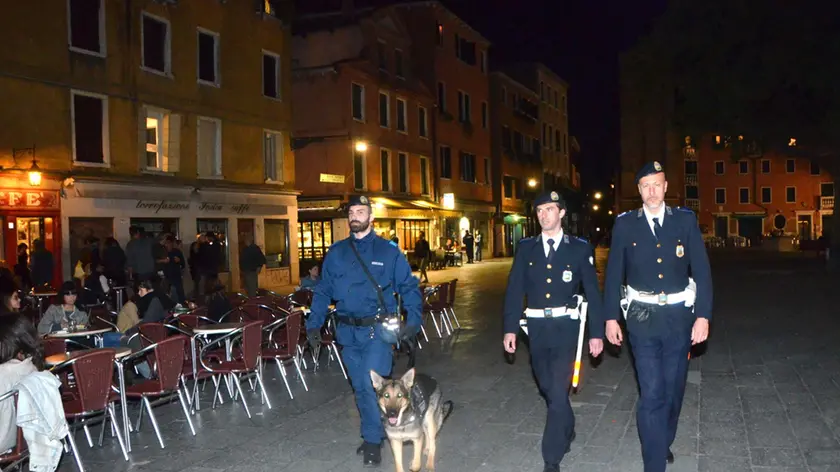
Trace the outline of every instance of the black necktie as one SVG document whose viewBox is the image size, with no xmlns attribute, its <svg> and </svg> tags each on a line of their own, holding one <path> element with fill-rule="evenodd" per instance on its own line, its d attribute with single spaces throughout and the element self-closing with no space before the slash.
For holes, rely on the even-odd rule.
<svg viewBox="0 0 840 472">
<path fill-rule="evenodd" d="M 659 217 L 655 217 L 653 218 L 654 226 L 654 233 L 657 239 L 661 238 L 660 237 L 660 234 L 662 227 L 659 220 Z"/>
<path fill-rule="evenodd" d="M 549 262 L 551 262 L 556 252 L 554 246 L 554 240 L 552 239 L 548 239 L 547 242 L 549 246 L 549 250 L 548 255 L 547 257 Z"/>
</svg>

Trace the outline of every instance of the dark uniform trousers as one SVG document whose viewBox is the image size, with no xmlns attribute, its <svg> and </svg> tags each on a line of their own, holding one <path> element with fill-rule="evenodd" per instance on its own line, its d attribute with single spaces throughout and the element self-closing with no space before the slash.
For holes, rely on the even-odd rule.
<svg viewBox="0 0 840 472">
<path fill-rule="evenodd" d="M 529 326 L 536 330 L 535 321 L 555 324 L 557 329 L 551 331 L 558 335 L 555 346 L 531 348 L 531 363 L 540 390 L 546 401 L 548 412 L 542 442 L 542 454 L 545 462 L 551 464 L 560 463 L 569 444 L 570 437 L 575 427 L 575 419 L 569 398 L 569 389 L 572 379 L 580 321 L 565 317 L 560 319 L 544 320 L 529 320 Z"/>
<path fill-rule="evenodd" d="M 518 333 L 523 299 L 527 299 L 527 307 L 531 309 L 557 308 L 571 305 L 582 286 L 589 301 L 589 325 L 591 338 L 603 337 L 602 301 L 593 260 L 593 247 L 582 240 L 565 234 L 559 237 L 556 253 L 550 259 L 546 257 L 541 235 L 520 241 L 508 282 L 505 304 L 504 333 Z M 532 367 L 540 390 L 545 399 L 548 410 L 542 444 L 543 460 L 549 464 L 557 464 L 562 461 L 575 427 L 575 420 L 569 397 L 580 325 L 580 321 L 567 316 L 558 316 L 551 318 L 527 318 L 527 325 Z"/>
<path fill-rule="evenodd" d="M 637 425 L 642 444 L 645 472 L 660 472 L 666 469 L 665 457 L 675 438 L 685 390 L 689 360 L 688 356 L 691 345 L 691 330 L 695 317 L 691 309 L 681 304 L 654 307 L 650 318 L 644 324 L 660 325 L 653 329 L 629 318 L 627 323 L 630 343 L 640 390 L 640 398 L 637 407 Z"/>
<path fill-rule="evenodd" d="M 357 327 L 339 323 L 337 327 L 338 341 L 342 346 L 342 355 L 354 392 L 357 406 L 359 410 L 361 422 L 361 434 L 365 442 L 379 444 L 385 437 L 380 411 L 372 384 L 370 374 L 371 369 L 384 377 L 390 376 L 393 362 L 393 352 L 392 345 L 384 342 L 377 337 L 371 338 L 372 327 Z"/>
<path fill-rule="evenodd" d="M 692 327 L 698 316 L 711 317 L 712 297 L 711 273 L 705 248 L 695 215 L 689 210 L 679 208 L 675 209 L 666 206 L 662 214 L 664 221 L 652 231 L 642 209 L 621 214 L 615 222 L 606 276 L 604 300 L 608 318 L 614 318 L 618 311 L 623 282 L 637 291 L 660 295 L 676 294 L 685 290 L 691 276 L 696 284 L 696 300 L 693 309 L 679 303 L 669 305 L 647 304 L 633 300 L 627 313 L 627 331 L 640 390 L 640 399 L 637 405 L 637 425 L 642 447 L 645 472 L 661 472 L 665 470 L 668 450 L 675 437 L 685 389 Z"/>
</svg>

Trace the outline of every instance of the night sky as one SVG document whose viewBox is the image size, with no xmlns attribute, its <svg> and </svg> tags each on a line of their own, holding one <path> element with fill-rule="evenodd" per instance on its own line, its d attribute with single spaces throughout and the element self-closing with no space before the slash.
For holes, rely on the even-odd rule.
<svg viewBox="0 0 840 472">
<path fill-rule="evenodd" d="M 443 0 L 444 4 L 479 31 L 493 43 L 491 54 L 491 69 L 508 61 L 542 61 L 570 84 L 569 98 L 570 134 L 577 137 L 581 145 L 581 171 L 584 189 L 605 189 L 608 185 L 619 160 L 619 122 L 618 63 L 619 53 L 633 46 L 639 37 L 646 32 L 655 18 L 664 11 L 667 0 L 628 1 L 624 0 L 484 0 L 480 3 L 469 0 Z"/>
</svg>

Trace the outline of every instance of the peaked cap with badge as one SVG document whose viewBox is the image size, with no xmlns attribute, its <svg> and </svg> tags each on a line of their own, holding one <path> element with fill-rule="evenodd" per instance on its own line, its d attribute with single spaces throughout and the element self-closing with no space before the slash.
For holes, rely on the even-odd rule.
<svg viewBox="0 0 840 472">
<path fill-rule="evenodd" d="M 539 195 L 536 197 L 533 204 L 534 208 L 547 203 L 557 203 L 562 209 L 566 208 L 565 202 L 562 196 L 556 191 L 551 191 Z"/>
<path fill-rule="evenodd" d="M 653 175 L 664 172 L 664 168 L 659 161 L 649 161 L 639 169 L 635 176 L 636 183 L 638 184 L 641 179 L 650 175 Z"/>
<path fill-rule="evenodd" d="M 366 206 L 370 208 L 371 204 L 370 200 L 367 196 L 363 195 L 353 195 L 350 196 L 346 205 L 346 209 L 349 210 L 353 206 Z"/>
</svg>

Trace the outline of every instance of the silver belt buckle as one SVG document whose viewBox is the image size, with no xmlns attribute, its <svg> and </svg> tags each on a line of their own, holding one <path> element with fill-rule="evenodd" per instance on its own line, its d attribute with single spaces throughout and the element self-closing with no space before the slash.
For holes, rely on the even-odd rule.
<svg viewBox="0 0 840 472">
<path fill-rule="evenodd" d="M 544 317 L 547 318 L 552 318 L 553 316 L 552 308 L 545 308 L 543 309 L 544 313 Z"/>
<path fill-rule="evenodd" d="M 661 306 L 663 306 L 667 304 L 667 293 L 666 295 L 663 291 L 662 293 L 658 294 L 658 304 Z"/>
</svg>

